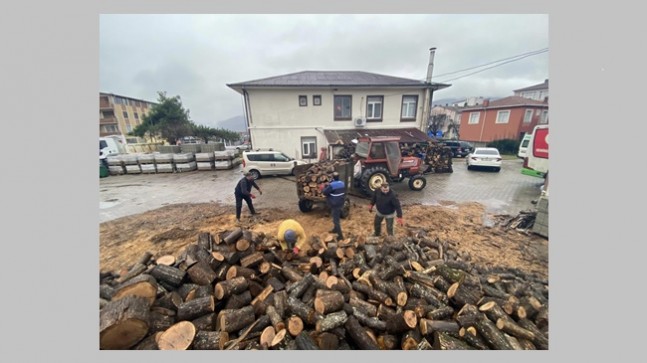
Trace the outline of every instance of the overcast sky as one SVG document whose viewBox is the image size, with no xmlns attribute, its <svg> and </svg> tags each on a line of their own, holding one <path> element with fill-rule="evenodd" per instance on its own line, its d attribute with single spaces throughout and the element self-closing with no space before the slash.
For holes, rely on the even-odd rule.
<svg viewBox="0 0 647 363">
<path fill-rule="evenodd" d="M 170 96 L 179 95 L 185 108 L 190 109 L 190 119 L 196 123 L 219 127 L 216 122 L 244 114 L 241 96 L 225 84 L 247 81 L 308 70 L 330 70 L 363 71 L 420 80 L 425 79 L 429 57 L 429 48 L 437 47 L 432 81 L 449 83 L 453 85 L 436 93 L 433 99 L 468 97 L 472 96 L 501 97 L 512 95 L 514 90 L 540 83 L 549 77 L 549 16 L 544 14 L 462 15 L 241 15 L 126 15 L 100 15 L 100 91 L 156 102 L 158 91 L 165 91 Z M 456 78 L 484 69 L 478 68 L 455 74 L 445 74 L 479 66 L 525 54 L 544 50 L 537 54 L 458 79 Z"/>
</svg>

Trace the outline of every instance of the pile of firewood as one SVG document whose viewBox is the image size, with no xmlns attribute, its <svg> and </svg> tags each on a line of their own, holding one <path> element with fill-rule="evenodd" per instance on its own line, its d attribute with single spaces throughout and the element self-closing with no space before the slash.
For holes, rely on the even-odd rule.
<svg viewBox="0 0 647 363">
<path fill-rule="evenodd" d="M 278 244 L 274 237 L 238 229 L 214 235 L 203 233 L 177 257 L 169 255 L 155 257 L 148 253 L 127 271 L 102 273 L 100 277 L 100 349 L 216 349 L 223 350 L 263 349 L 548 349 L 548 283 L 543 279 L 511 269 L 484 268 L 470 265 L 470 256 L 449 249 L 447 243 L 427 238 L 423 230 L 403 239 L 371 237 L 359 237 L 333 243 L 332 236 L 323 240 L 313 235 L 307 256 L 298 257 L 276 248 Z"/>
<path fill-rule="evenodd" d="M 430 144 L 427 150 L 425 158 L 425 163 L 428 164 L 434 173 L 453 173 L 452 160 L 453 154 L 450 148 L 436 144 Z"/>
<path fill-rule="evenodd" d="M 299 196 L 304 196 L 308 198 L 325 198 L 322 192 L 319 188 L 319 185 L 331 182 L 333 179 L 333 174 L 335 171 L 337 166 L 343 164 L 347 163 L 347 161 L 339 160 L 327 160 L 325 161 L 320 161 L 314 164 L 297 176 L 297 192 Z"/>
</svg>

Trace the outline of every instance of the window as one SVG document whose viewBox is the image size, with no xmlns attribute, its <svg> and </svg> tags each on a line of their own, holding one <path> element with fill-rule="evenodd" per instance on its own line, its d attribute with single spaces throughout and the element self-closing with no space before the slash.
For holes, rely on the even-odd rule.
<svg viewBox="0 0 647 363">
<path fill-rule="evenodd" d="M 504 110 L 502 111 L 498 111 L 497 114 L 496 122 L 495 123 L 499 124 L 504 123 L 508 123 L 510 114 L 510 111 L 508 110 Z"/>
<path fill-rule="evenodd" d="M 320 106 L 322 103 L 321 95 L 313 95 L 313 105 L 316 106 Z"/>
<path fill-rule="evenodd" d="M 414 120 L 416 119 L 418 95 L 404 95 L 402 98 L 401 116 L 401 120 Z"/>
<path fill-rule="evenodd" d="M 128 118 L 128 112 L 127 111 L 123 111 L 123 116 L 124 118 Z"/>
<path fill-rule="evenodd" d="M 299 106 L 303 107 L 307 106 L 307 96 L 304 95 L 300 95 L 299 98 Z"/>
<path fill-rule="evenodd" d="M 533 110 L 531 109 L 526 109 L 524 116 L 523 123 L 527 123 L 531 122 L 533 113 Z"/>
<path fill-rule="evenodd" d="M 339 96 L 334 96 L 334 120 L 351 120 L 352 118 L 351 108 L 352 102 L 352 96 L 348 95 L 341 95 Z"/>
<path fill-rule="evenodd" d="M 132 130 L 132 126 L 129 124 L 126 125 L 127 131 L 127 132 L 131 132 Z"/>
<path fill-rule="evenodd" d="M 539 123 L 544 124 L 548 123 L 548 110 L 543 110 L 541 116 Z"/>
<path fill-rule="evenodd" d="M 136 112 L 134 112 L 134 117 L 137 121 L 139 118 L 138 113 Z"/>
<path fill-rule="evenodd" d="M 480 116 L 480 112 L 472 112 L 470 113 L 470 117 L 468 123 L 469 124 L 478 124 L 479 122 Z"/>
<path fill-rule="evenodd" d="M 302 151 L 302 158 L 315 158 L 317 157 L 317 153 L 316 138 L 314 137 L 302 137 L 301 139 Z"/>
<path fill-rule="evenodd" d="M 115 125 L 105 125 L 100 128 L 102 132 L 110 133 L 114 133 L 119 132 L 119 130 L 117 126 Z"/>
<path fill-rule="evenodd" d="M 367 96 L 367 121 L 378 121 L 382 119 L 382 114 L 383 96 Z"/>
</svg>

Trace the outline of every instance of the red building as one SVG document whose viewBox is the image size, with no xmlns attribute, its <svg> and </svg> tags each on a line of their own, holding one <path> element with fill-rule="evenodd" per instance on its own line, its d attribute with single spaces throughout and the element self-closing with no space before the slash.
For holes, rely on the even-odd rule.
<svg viewBox="0 0 647 363">
<path fill-rule="evenodd" d="M 517 96 L 512 96 L 493 101 L 485 100 L 482 105 L 463 108 L 460 115 L 460 139 L 476 143 L 486 143 L 492 141 L 504 139 L 522 139 L 524 132 L 531 132 L 536 124 L 548 124 L 548 99 L 539 101 Z"/>
</svg>

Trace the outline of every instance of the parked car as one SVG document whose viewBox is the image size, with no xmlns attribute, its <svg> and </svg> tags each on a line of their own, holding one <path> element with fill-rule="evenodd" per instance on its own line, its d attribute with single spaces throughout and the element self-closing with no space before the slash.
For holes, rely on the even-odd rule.
<svg viewBox="0 0 647 363">
<path fill-rule="evenodd" d="M 439 140 L 438 143 L 443 146 L 449 147 L 451 149 L 453 157 L 464 157 L 468 155 L 470 150 L 466 150 L 465 147 L 462 143 L 466 143 L 465 142 L 457 140 Z"/>
<path fill-rule="evenodd" d="M 302 160 L 297 160 L 286 155 L 283 152 L 274 150 L 267 150 L 263 151 L 259 150 L 254 151 L 243 151 L 242 156 L 242 169 L 244 173 L 251 172 L 255 179 L 256 179 L 269 175 L 293 175 L 293 170 L 296 165 L 302 165 L 307 163 Z"/>
<path fill-rule="evenodd" d="M 492 168 L 494 171 L 499 172 L 501 168 L 502 163 L 502 159 L 500 154 L 497 148 L 487 147 L 476 147 L 473 152 L 469 154 L 466 158 L 466 163 L 468 171 L 479 167 L 488 168 Z"/>
<path fill-rule="evenodd" d="M 522 159 L 524 159 L 526 155 L 526 153 L 530 140 L 532 136 L 532 133 L 525 133 L 519 147 L 517 156 Z"/>
<path fill-rule="evenodd" d="M 460 144 L 462 149 L 462 157 L 466 157 L 468 154 L 473 152 L 474 150 L 474 146 L 470 143 L 466 141 L 459 141 Z"/>
<path fill-rule="evenodd" d="M 228 150 L 239 150 L 243 151 L 246 150 L 250 150 L 250 145 L 248 144 L 240 144 L 238 145 L 229 145 L 225 146 L 225 149 Z"/>
</svg>

